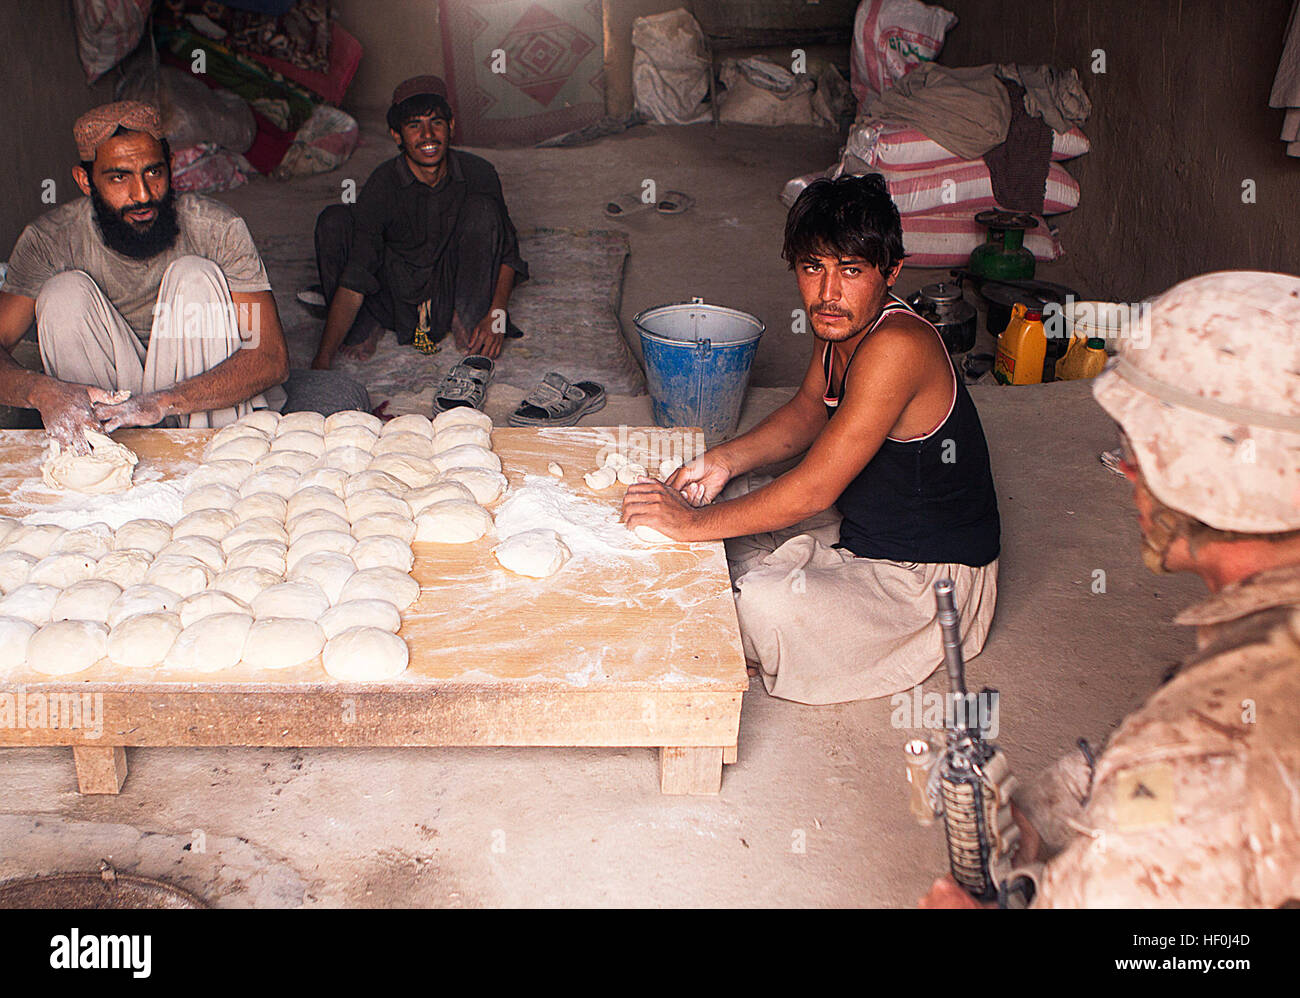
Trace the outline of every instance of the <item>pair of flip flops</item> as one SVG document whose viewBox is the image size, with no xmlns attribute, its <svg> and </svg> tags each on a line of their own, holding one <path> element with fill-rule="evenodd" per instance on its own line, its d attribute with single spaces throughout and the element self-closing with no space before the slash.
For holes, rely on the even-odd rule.
<svg viewBox="0 0 1300 998">
<path fill-rule="evenodd" d="M 589 381 L 570 382 L 557 372 L 549 372 L 508 419 L 511 426 L 572 426 L 585 415 L 603 408 L 607 399 L 603 385 Z M 481 410 L 487 387 L 493 376 L 496 364 L 490 359 L 480 355 L 468 355 L 449 371 L 435 394 L 434 405 L 435 412 L 444 412 L 457 407 L 470 407 Z"/>
<path fill-rule="evenodd" d="M 690 195 L 677 191 L 668 191 L 655 201 L 646 202 L 638 192 L 629 192 L 621 195 L 605 204 L 604 211 L 607 217 L 618 218 L 637 213 L 652 207 L 661 214 L 669 215 L 683 213 L 693 205 L 694 200 Z"/>
</svg>

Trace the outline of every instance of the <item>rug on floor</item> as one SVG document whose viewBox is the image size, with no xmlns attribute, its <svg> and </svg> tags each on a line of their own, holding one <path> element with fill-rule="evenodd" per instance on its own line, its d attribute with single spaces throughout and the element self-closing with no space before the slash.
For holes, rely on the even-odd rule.
<svg viewBox="0 0 1300 998">
<path fill-rule="evenodd" d="M 627 235 L 623 231 L 541 228 L 520 232 L 521 255 L 528 261 L 532 277 L 512 294 L 509 309 L 511 320 L 525 333 L 522 339 L 508 339 L 496 364 L 495 380 L 528 391 L 548 372 L 556 371 L 572 381 L 593 380 L 603 384 L 609 394 L 640 395 L 646 391 L 642 370 L 626 344 L 618 319 L 624 262 L 630 250 Z M 334 366 L 365 383 L 375 405 L 394 395 L 421 392 L 439 383 L 448 370 L 464 356 L 449 334 L 436 354 L 422 355 L 412 347 L 399 345 L 393 335 L 385 332 L 373 357 L 362 363 L 340 356 Z"/>
</svg>

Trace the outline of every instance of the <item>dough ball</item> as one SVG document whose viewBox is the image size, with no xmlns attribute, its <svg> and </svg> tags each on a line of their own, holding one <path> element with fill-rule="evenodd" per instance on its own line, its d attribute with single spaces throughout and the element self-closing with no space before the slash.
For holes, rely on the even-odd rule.
<svg viewBox="0 0 1300 998">
<path fill-rule="evenodd" d="M 39 559 L 29 554 L 19 551 L 6 551 L 0 552 L 0 593 L 8 594 L 28 581 L 32 567 L 37 564 Z"/>
<path fill-rule="evenodd" d="M 201 561 L 191 556 L 181 555 L 160 555 L 153 562 L 145 577 L 145 583 L 159 586 L 172 591 L 183 597 L 191 595 L 206 588 L 214 573 Z"/>
<path fill-rule="evenodd" d="M 128 520 L 118 529 L 115 536 L 115 546 L 116 550 L 139 549 L 155 554 L 170 542 L 172 530 L 171 525 L 161 520 L 149 518 Z"/>
<path fill-rule="evenodd" d="M 401 453 L 389 453 L 375 458 L 370 462 L 369 469 L 384 472 L 400 480 L 410 488 L 419 488 L 433 483 L 439 476 L 439 467 L 432 460 L 411 454 Z"/>
<path fill-rule="evenodd" d="M 399 433 L 416 433 L 431 440 L 434 436 L 434 427 L 429 418 L 421 414 L 416 413 L 399 416 L 387 422 L 382 426 L 381 437 L 388 436 Z"/>
<path fill-rule="evenodd" d="M 368 470 L 349 477 L 344 487 L 343 494 L 346 500 L 361 492 L 378 490 L 388 492 L 397 495 L 403 495 L 408 491 L 408 487 L 403 481 L 385 472 Z"/>
<path fill-rule="evenodd" d="M 28 646 L 27 665 L 31 670 L 50 675 L 66 675 L 85 671 L 107 655 L 108 629 L 101 623 L 84 620 L 63 620 L 43 625 L 31 638 Z"/>
<path fill-rule="evenodd" d="M 304 473 L 300 478 L 294 494 L 310 488 L 321 488 L 331 492 L 339 498 L 344 497 L 344 483 L 349 479 L 349 473 L 340 469 L 328 467 L 317 466 Z"/>
<path fill-rule="evenodd" d="M 174 541 L 189 536 L 197 536 L 218 540 L 223 537 L 238 523 L 238 518 L 232 510 L 227 509 L 205 508 L 185 515 L 173 526 L 172 537 Z"/>
<path fill-rule="evenodd" d="M 437 415 L 433 422 L 435 431 L 439 433 L 448 427 L 460 425 L 473 425 L 489 431 L 492 429 L 492 420 L 486 413 L 468 406 L 462 406 L 448 410 Z"/>
<path fill-rule="evenodd" d="M 547 470 L 550 475 L 557 478 L 562 478 L 564 473 L 563 468 L 558 463 L 551 461 L 553 462 L 548 462 Z"/>
<path fill-rule="evenodd" d="M 384 600 L 372 599 L 361 599 L 338 604 L 325 613 L 320 620 L 320 626 L 326 638 L 329 639 L 346 630 L 356 627 L 373 627 L 395 634 L 401 629 L 401 621 L 400 614 L 392 604 Z"/>
<path fill-rule="evenodd" d="M 331 430 L 327 429 L 324 439 L 325 450 L 343 446 L 353 447 L 371 452 L 378 438 L 377 432 L 365 426 L 357 425 L 351 425 Z"/>
<path fill-rule="evenodd" d="M 131 668 L 157 668 L 161 666 L 175 641 L 183 629 L 178 614 L 171 612 L 156 612 L 135 615 L 125 620 L 110 630 L 107 645 L 107 656 L 112 663 L 120 667 Z"/>
<path fill-rule="evenodd" d="M 509 571 L 518 575 L 536 578 L 546 578 L 557 572 L 570 557 L 570 551 L 553 529 L 534 529 L 513 534 L 494 549 L 493 553 L 500 564 Z"/>
<path fill-rule="evenodd" d="M 340 446 L 326 451 L 317 461 L 317 468 L 331 468 L 343 472 L 347 475 L 356 474 L 366 469 L 371 461 L 371 455 L 369 451 L 350 446 Z"/>
<path fill-rule="evenodd" d="M 288 506 L 285 499 L 272 493 L 260 492 L 242 497 L 233 508 L 237 523 L 260 517 L 264 517 L 283 522 L 286 518 Z"/>
<path fill-rule="evenodd" d="M 500 473 L 481 468 L 458 468 L 448 468 L 442 475 L 445 480 L 458 482 L 466 486 L 472 494 L 475 501 L 485 506 L 495 502 L 505 490 L 507 483 L 505 476 Z"/>
<path fill-rule="evenodd" d="M 247 425 L 240 421 L 217 430 L 210 439 L 204 451 L 203 457 L 205 462 L 210 462 L 210 456 L 212 452 L 234 441 L 245 438 L 268 440 L 268 434 L 255 427 Z"/>
<path fill-rule="evenodd" d="M 182 627 L 188 627 L 199 620 L 220 613 L 235 613 L 250 614 L 250 608 L 248 603 L 224 591 L 216 589 L 209 589 L 194 594 L 182 600 L 177 609 Z"/>
<path fill-rule="evenodd" d="M 348 629 L 337 634 L 326 643 L 322 658 L 325 671 L 337 681 L 376 681 L 394 678 L 406 670 L 409 662 L 409 651 L 405 641 L 396 635 L 380 628 L 360 626 Z"/>
<path fill-rule="evenodd" d="M 375 535 L 390 535 L 400 537 L 410 542 L 414 538 L 416 530 L 414 522 L 408 515 L 380 512 L 365 517 L 352 524 L 351 531 L 353 536 L 359 540 Z"/>
<path fill-rule="evenodd" d="M 164 659 L 164 667 L 189 672 L 211 673 L 230 668 L 238 664 L 242 658 L 246 639 L 254 619 L 245 613 L 221 613 L 204 617 L 180 632 Z"/>
<path fill-rule="evenodd" d="M 255 428 L 268 437 L 272 436 L 276 433 L 281 417 L 279 413 L 270 409 L 254 409 L 240 418 L 237 425 Z"/>
<path fill-rule="evenodd" d="M 219 542 L 208 537 L 192 535 L 174 540 L 158 554 L 154 561 L 170 556 L 185 556 L 196 559 L 201 562 L 214 573 L 222 571 L 225 566 L 224 554 Z"/>
<path fill-rule="evenodd" d="M 357 570 L 356 565 L 347 555 L 329 551 L 317 551 L 297 559 L 287 572 L 287 580 L 292 581 L 306 580 L 315 583 L 325 594 L 331 605 L 337 603 L 344 586 Z"/>
<path fill-rule="evenodd" d="M 409 491 L 404 497 L 414 516 L 435 503 L 453 499 L 461 499 L 471 502 L 476 501 L 473 492 L 462 483 L 454 481 L 440 481 L 421 489 Z"/>
<path fill-rule="evenodd" d="M 260 492 L 269 492 L 287 500 L 293 493 L 299 480 L 299 473 L 290 468 L 272 468 L 262 471 L 257 471 L 241 485 L 239 495 L 243 497 Z"/>
<path fill-rule="evenodd" d="M 53 524 L 22 525 L 11 532 L 6 539 L 5 550 L 26 553 L 38 559 L 44 558 L 50 553 L 58 539 L 66 532 L 64 527 Z"/>
<path fill-rule="evenodd" d="M 12 517 L 0 515 L 0 544 L 3 544 L 4 539 L 21 525 L 19 521 Z"/>
<path fill-rule="evenodd" d="M 348 533 L 352 527 L 349 518 L 327 510 L 312 510 L 291 518 L 287 525 L 287 532 L 290 545 L 300 537 L 312 532 L 327 530 Z"/>
<path fill-rule="evenodd" d="M 491 436 L 488 430 L 473 424 L 462 424 L 449 426 L 436 432 L 433 450 L 435 455 L 444 453 L 458 446 L 472 445 L 490 449 L 491 445 Z"/>
<path fill-rule="evenodd" d="M 373 535 L 356 542 L 356 546 L 350 551 L 350 556 L 358 569 L 378 567 L 389 567 L 405 572 L 410 572 L 414 564 L 414 554 L 409 543 L 400 537 L 389 535 Z"/>
<path fill-rule="evenodd" d="M 347 519 L 347 509 L 345 501 L 333 492 L 322 487 L 313 487 L 296 492 L 289 499 L 286 510 L 286 519 L 292 521 L 306 513 L 319 511 L 331 513 L 341 518 Z"/>
<path fill-rule="evenodd" d="M 255 463 L 255 471 L 262 471 L 276 468 L 289 469 L 299 476 L 314 465 L 317 456 L 302 451 L 285 449 L 279 450 L 274 449 Z"/>
<path fill-rule="evenodd" d="M 276 436 L 285 436 L 291 433 L 303 431 L 313 433 L 319 436 L 323 436 L 325 429 L 325 418 L 322 413 L 311 411 L 300 411 L 281 415 L 276 432 Z"/>
<path fill-rule="evenodd" d="M 415 541 L 421 543 L 459 544 L 473 542 L 483 537 L 493 526 L 492 517 L 484 508 L 474 502 L 461 499 L 452 499 L 433 504 L 423 510 L 415 520 Z"/>
<path fill-rule="evenodd" d="M 296 618 L 316 621 L 330 608 L 330 602 L 319 585 L 306 579 L 277 584 L 265 590 L 254 599 L 251 606 L 255 618 Z"/>
<path fill-rule="evenodd" d="M 37 625 L 27 620 L 9 616 L 0 616 L 0 679 L 23 667 L 25 663 L 30 639 L 37 630 Z"/>
<path fill-rule="evenodd" d="M 376 456 L 397 453 L 405 453 L 427 459 L 433 457 L 433 441 L 423 435 L 414 433 L 396 433 L 382 437 L 371 449 L 372 454 Z"/>
<path fill-rule="evenodd" d="M 50 554 L 32 566 L 28 578 L 29 584 L 50 585 L 60 588 L 65 588 L 73 584 L 90 578 L 94 575 L 97 563 L 94 559 L 86 555 L 73 553 Z"/>
<path fill-rule="evenodd" d="M 367 429 L 377 436 L 383 428 L 383 422 L 380 418 L 362 410 L 344 410 L 331 414 L 325 418 L 325 434 L 329 434 L 343 428 L 355 426 Z"/>
<path fill-rule="evenodd" d="M 229 485 L 213 484 L 201 487 L 187 494 L 182 500 L 182 512 L 187 515 L 201 509 L 210 509 L 231 510 L 240 497 L 240 493 Z"/>
<path fill-rule="evenodd" d="M 658 476 L 661 481 L 666 481 L 675 473 L 677 469 L 683 466 L 683 461 L 679 458 L 670 457 L 665 459 L 660 462 L 658 470 Z"/>
<path fill-rule="evenodd" d="M 274 540 L 253 540 L 245 543 L 233 549 L 227 556 L 225 569 L 230 571 L 246 567 L 259 567 L 278 575 L 283 576 L 286 566 L 287 544 Z"/>
<path fill-rule="evenodd" d="M 268 618 L 256 620 L 250 629 L 245 644 L 243 660 L 246 666 L 259 669 L 275 670 L 291 668 L 312 661 L 320 655 L 325 643 L 325 636 L 320 626 L 313 620 Z"/>
<path fill-rule="evenodd" d="M 98 561 L 93 578 L 111 581 L 123 589 L 142 583 L 153 560 L 153 555 L 144 549 L 125 549 L 110 552 Z"/>
<path fill-rule="evenodd" d="M 467 444 L 454 447 L 438 455 L 435 463 L 440 470 L 455 468 L 481 468 L 497 472 L 501 471 L 501 462 L 499 457 L 489 449 L 471 444 Z"/>
<path fill-rule="evenodd" d="M 358 541 L 348 532 L 333 530 L 321 530 L 301 535 L 289 548 L 285 557 L 286 574 L 290 574 L 303 557 L 322 552 L 344 555 L 350 555 Z"/>
<path fill-rule="evenodd" d="M 206 463 L 191 473 L 186 482 L 186 493 L 191 492 L 208 485 L 218 484 L 236 489 L 254 470 L 254 463 L 246 460 L 225 460 Z"/>
<path fill-rule="evenodd" d="M 584 475 L 584 479 L 588 487 L 594 491 L 602 491 L 612 486 L 617 479 L 617 471 L 608 464 L 594 471 Z"/>
<path fill-rule="evenodd" d="M 627 485 L 635 484 L 638 479 L 647 476 L 647 470 L 643 465 L 630 462 L 618 469 L 617 476 L 617 480 L 621 483 Z"/>
<path fill-rule="evenodd" d="M 603 464 L 604 467 L 609 467 L 614 469 L 615 473 L 628 463 L 628 458 L 623 454 L 617 451 L 612 451 L 606 455 Z"/>
<path fill-rule="evenodd" d="M 403 498 L 392 493 L 378 490 L 367 490 L 355 494 L 347 500 L 348 519 L 354 523 L 374 514 L 386 513 L 409 519 L 411 515 L 410 507 Z"/>
<path fill-rule="evenodd" d="M 407 608 L 419 598 L 420 586 L 409 574 L 391 568 L 370 568 L 357 571 L 344 587 L 338 602 L 362 599 L 381 599 L 391 603 L 400 610 Z"/>
<path fill-rule="evenodd" d="M 89 579 L 72 585 L 65 589 L 55 601 L 51 611 L 51 620 L 86 620 L 105 623 L 110 608 L 121 595 L 123 588 L 110 581 L 99 579 Z"/>
<path fill-rule="evenodd" d="M 107 524 L 100 522 L 68 530 L 57 539 L 50 549 L 50 553 L 76 553 L 85 554 L 96 560 L 113 549 L 114 545 L 113 533 Z"/>
<path fill-rule="evenodd" d="M 245 567 L 226 571 L 217 576 L 210 585 L 209 592 L 216 591 L 227 593 L 246 604 L 251 605 L 252 601 L 263 591 L 283 581 L 283 577 L 266 569 L 254 566 Z"/>
<path fill-rule="evenodd" d="M 51 585 L 28 583 L 14 589 L 0 600 L 0 616 L 11 616 L 27 620 L 36 625 L 41 626 L 50 622 L 53 606 L 62 590 Z"/>
<path fill-rule="evenodd" d="M 82 455 L 62 448 L 58 441 L 51 439 L 49 454 L 41 466 L 42 478 L 47 487 L 65 489 L 90 494 L 106 494 L 124 492 L 132 486 L 132 474 L 139 458 L 128 448 L 101 433 L 86 431 L 85 437 L 91 448 L 90 453 Z"/>
<path fill-rule="evenodd" d="M 106 622 L 110 628 L 115 628 L 123 621 L 139 614 L 173 610 L 179 605 L 183 597 L 176 593 L 161 586 L 145 583 L 125 588 L 122 593 L 109 607 Z"/>
<path fill-rule="evenodd" d="M 253 542 L 276 542 L 286 546 L 289 538 L 285 526 L 278 520 L 267 517 L 256 517 L 238 524 L 223 537 L 221 543 L 222 550 L 228 555 L 245 544 Z"/>
<path fill-rule="evenodd" d="M 295 451 L 311 455 L 314 459 L 320 456 L 326 450 L 324 439 L 322 434 L 306 431 L 296 431 L 287 433 L 280 432 L 273 441 L 271 445 L 272 452 L 283 451 Z"/>
<path fill-rule="evenodd" d="M 262 436 L 242 436 L 215 448 L 205 454 L 205 462 L 212 463 L 231 460 L 254 462 L 270 451 L 270 441 Z"/>
</svg>

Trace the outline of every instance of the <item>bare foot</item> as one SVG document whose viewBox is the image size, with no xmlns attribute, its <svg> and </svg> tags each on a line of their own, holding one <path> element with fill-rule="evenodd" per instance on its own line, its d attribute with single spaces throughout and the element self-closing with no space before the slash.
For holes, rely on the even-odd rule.
<svg viewBox="0 0 1300 998">
<path fill-rule="evenodd" d="M 377 329 L 365 339 L 357 343 L 343 346 L 339 352 L 344 356 L 363 363 L 375 354 L 383 329 Z"/>
<path fill-rule="evenodd" d="M 461 351 L 468 351 L 471 337 L 471 332 L 465 328 L 458 315 L 459 314 L 453 313 L 451 324 L 451 329 L 456 347 Z"/>
</svg>

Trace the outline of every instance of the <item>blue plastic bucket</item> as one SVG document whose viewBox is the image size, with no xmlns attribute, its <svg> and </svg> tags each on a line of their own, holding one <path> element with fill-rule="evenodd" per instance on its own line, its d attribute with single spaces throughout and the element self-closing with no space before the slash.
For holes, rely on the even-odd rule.
<svg viewBox="0 0 1300 998">
<path fill-rule="evenodd" d="M 633 320 L 640 336 L 656 425 L 665 427 L 700 426 L 711 443 L 732 434 L 737 425 L 757 345 L 765 327 L 758 318 L 742 311 L 704 303 L 699 297 L 688 302 L 664 305 L 642 310 Z"/>
</svg>

